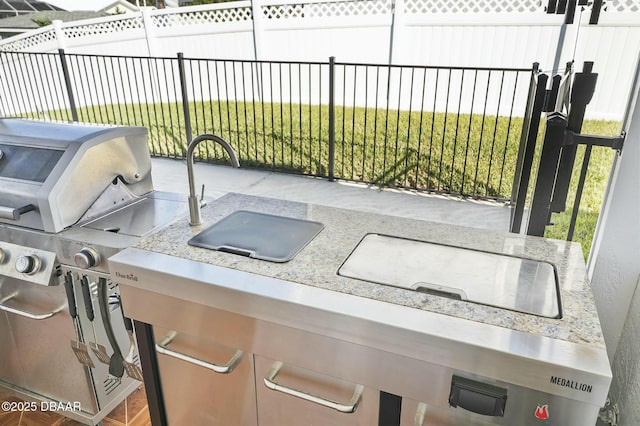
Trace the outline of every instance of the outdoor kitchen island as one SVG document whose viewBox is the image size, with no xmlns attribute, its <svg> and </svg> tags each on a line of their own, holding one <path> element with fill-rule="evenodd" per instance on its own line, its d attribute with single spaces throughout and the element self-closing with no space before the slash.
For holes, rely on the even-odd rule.
<svg viewBox="0 0 640 426">
<path fill-rule="evenodd" d="M 191 226 L 186 218 L 109 259 L 111 275 L 119 283 L 125 314 L 134 319 L 153 424 L 251 424 L 474 425 L 479 424 L 581 426 L 595 424 L 599 408 L 605 401 L 612 375 L 579 244 L 238 194 L 227 194 L 202 209 L 203 226 Z M 267 219 L 287 217 L 325 226 L 288 261 L 267 261 L 240 254 L 229 246 L 219 251 L 189 245 L 188 241 L 214 224 L 225 223 L 237 211 L 264 214 Z M 490 285 L 495 298 L 464 282 L 476 272 L 482 286 Z M 410 283 L 393 282 L 393 277 L 406 275 Z M 425 270 L 424 282 L 412 281 Z M 238 233 L 243 233 L 242 221 L 236 222 Z"/>
</svg>

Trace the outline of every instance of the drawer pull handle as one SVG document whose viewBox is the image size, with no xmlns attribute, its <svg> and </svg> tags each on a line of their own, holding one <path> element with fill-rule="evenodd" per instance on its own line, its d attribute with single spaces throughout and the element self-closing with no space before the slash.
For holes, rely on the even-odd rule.
<svg viewBox="0 0 640 426">
<path fill-rule="evenodd" d="M 346 404 L 344 404 L 320 397 L 295 389 L 282 385 L 276 382 L 275 379 L 283 365 L 283 362 L 275 362 L 272 366 L 267 375 L 264 379 L 264 383 L 266 387 L 272 390 L 280 392 L 303 399 L 310 402 L 345 413 L 354 413 L 361 399 L 364 388 L 362 385 L 356 385 L 355 389 L 350 401 Z"/>
<path fill-rule="evenodd" d="M 0 300 L 0 310 L 18 315 L 24 317 L 35 320 L 44 320 L 52 317 L 58 313 L 63 310 L 63 306 L 56 309 L 57 310 L 52 311 L 42 314 L 36 314 L 7 306 L 3 303 L 15 297 L 18 293 L 12 293 L 12 294 L 1 299 Z"/>
<path fill-rule="evenodd" d="M 175 332 L 171 332 L 160 342 L 155 344 L 155 348 L 158 353 L 172 357 L 210 370 L 220 374 L 229 374 L 235 369 L 242 359 L 243 353 L 241 350 L 237 350 L 228 362 L 222 365 L 214 364 L 176 351 L 172 350 L 167 347 L 175 338 L 178 334 Z"/>
</svg>

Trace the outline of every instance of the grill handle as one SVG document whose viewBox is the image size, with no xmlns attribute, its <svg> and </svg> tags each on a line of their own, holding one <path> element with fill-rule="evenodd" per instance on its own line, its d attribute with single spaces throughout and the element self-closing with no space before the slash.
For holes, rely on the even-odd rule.
<svg viewBox="0 0 640 426">
<path fill-rule="evenodd" d="M 5 219 L 17 221 L 20 220 L 20 216 L 25 213 L 35 210 L 35 205 L 29 204 L 24 206 L 16 208 L 0 206 L 0 218 Z"/>
<path fill-rule="evenodd" d="M 77 309 L 74 292 L 73 285 L 73 280 L 71 272 L 67 272 L 64 279 L 64 283 L 65 289 L 67 296 L 69 313 L 71 317 L 75 320 L 77 317 Z"/>
<path fill-rule="evenodd" d="M 113 328 L 111 318 L 108 299 L 109 299 L 109 290 L 106 278 L 100 277 L 98 280 L 98 301 L 101 317 L 108 340 L 114 352 L 110 359 L 109 368 L 109 374 L 118 378 L 122 378 L 124 374 L 124 359 L 116 338 Z"/>
<path fill-rule="evenodd" d="M 62 310 L 63 306 L 58 308 L 53 311 L 41 314 L 36 314 L 26 311 L 21 310 L 4 305 L 4 301 L 5 302 L 17 296 L 17 292 L 1 299 L 0 300 L 0 310 L 3 311 L 14 314 L 31 319 L 36 320 L 44 320 L 54 316 Z"/>
<path fill-rule="evenodd" d="M 86 314 L 90 322 L 93 322 L 95 317 L 91 293 L 90 285 L 87 276 L 83 275 L 81 279 L 81 286 L 83 298 L 84 301 Z"/>
</svg>

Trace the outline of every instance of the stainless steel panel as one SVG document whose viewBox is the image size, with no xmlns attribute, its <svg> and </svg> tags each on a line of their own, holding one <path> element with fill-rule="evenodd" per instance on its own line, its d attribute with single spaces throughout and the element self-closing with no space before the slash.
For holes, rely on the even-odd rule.
<svg viewBox="0 0 640 426">
<path fill-rule="evenodd" d="M 25 385 L 24 368 L 19 355 L 16 351 L 4 349 L 15 347 L 15 341 L 13 337 L 13 331 L 10 327 L 8 314 L 4 312 L 0 312 L 0 348 L 4 348 L 0 352 L 0 382 L 4 381 L 8 383 L 23 387 Z M 0 278 L 1 281 L 5 278 Z"/>
<path fill-rule="evenodd" d="M 151 234 L 174 221 L 178 217 L 186 215 L 188 209 L 187 208 L 186 200 L 174 199 L 164 199 L 153 197 L 145 197 L 145 198 L 107 215 L 83 225 L 83 227 L 99 230 L 104 230 L 139 237 L 143 237 Z"/>
<path fill-rule="evenodd" d="M 305 399 L 286 393 L 270 389 L 264 383 L 272 368 L 278 361 L 256 355 L 255 359 L 256 367 L 256 381 L 258 408 L 258 421 L 261 426 L 296 426 L 306 424 L 314 424 L 326 426 L 373 425 L 378 424 L 379 396 L 379 391 L 369 388 L 364 388 L 354 412 L 342 412 L 327 406 L 322 401 L 337 403 L 344 405 L 351 404 L 354 393 L 359 385 L 326 375 L 287 364 L 282 365 L 278 373 L 278 383 L 289 389 L 294 389 L 306 395 L 312 396 L 316 401 L 315 403 L 310 396 Z M 309 353 L 310 357 L 316 356 Z"/>
<path fill-rule="evenodd" d="M 451 378 L 441 374 L 443 366 L 455 371 L 473 371 L 481 376 L 588 403 L 596 408 L 604 403 L 611 378 L 606 352 L 601 349 L 524 333 L 489 325 L 307 286 L 134 249 L 128 249 L 109 259 L 112 273 L 118 277 L 126 313 L 139 321 L 174 327 L 198 335 L 215 334 L 216 340 L 226 345 L 277 358 L 285 345 L 287 357 L 283 361 L 324 373 L 339 368 L 338 377 L 421 400 L 427 392 L 434 392 L 434 380 L 447 384 Z M 562 377 L 591 385 L 590 393 L 552 383 L 551 377 Z M 188 311 L 189 315 L 179 321 L 176 309 Z M 352 359 L 347 368 L 335 360 Z M 310 352 L 321 356 L 311 358 L 303 354 Z M 433 401 L 444 400 L 434 395 Z"/>
<path fill-rule="evenodd" d="M 169 425 L 215 426 L 242 425 L 248 426 L 257 424 L 253 355 L 245 352 L 240 361 L 234 369 L 227 374 L 218 373 L 188 361 L 159 353 L 157 356 L 166 413 Z M 170 346 L 171 350 L 205 362 L 223 364 L 235 355 L 236 349 L 227 347 L 182 333 L 177 333 L 171 342 Z M 173 331 L 155 325 L 153 329 L 157 344 Z"/>
<path fill-rule="evenodd" d="M 483 426 L 501 424 L 485 419 L 478 415 L 474 417 L 463 413 L 453 413 L 447 410 L 439 409 L 430 406 L 424 403 L 413 400 L 404 397 L 402 401 L 400 426 L 452 426 L 456 425 L 465 426 Z"/>
<path fill-rule="evenodd" d="M 381 284 L 395 286 L 498 307 L 553 318 L 560 316 L 556 275 L 552 265 L 545 262 L 431 243 L 369 233 L 360 243 L 338 271 L 340 275 Z"/>
<path fill-rule="evenodd" d="M 0 276 L 6 276 L 22 280 L 27 280 L 33 283 L 44 285 L 56 285 L 60 284 L 59 277 L 54 274 L 55 270 L 57 266 L 55 253 L 37 248 L 25 247 L 21 245 L 8 243 L 4 242 L 0 242 L 0 248 L 3 254 L 0 257 Z M 37 269 L 32 273 L 28 274 L 18 272 L 16 268 L 16 263 L 19 258 L 25 256 L 34 256 L 38 258 Z"/>
<path fill-rule="evenodd" d="M 59 311 L 54 315 L 44 320 L 36 320 L 13 314 L 7 313 L 9 328 L 13 334 L 15 345 L 10 348 L 19 358 L 24 370 L 24 387 L 32 392 L 53 400 L 80 402 L 84 411 L 94 414 L 98 408 L 93 397 L 94 391 L 89 381 L 88 370 L 78 362 L 70 346 L 70 341 L 78 339 L 68 312 L 64 286 L 44 287 L 15 279 L 6 279 L 0 289 L 0 297 L 4 297 L 8 294 L 17 294 L 7 304 L 18 310 L 37 313 Z"/>
<path fill-rule="evenodd" d="M 580 416 L 559 416 L 561 426 L 584 426 L 589 424 L 588 419 L 595 419 L 598 412 L 598 405 L 573 399 L 577 392 L 566 392 L 567 397 L 560 397 L 549 392 L 542 392 L 497 380 L 498 376 L 512 376 L 531 381 L 539 377 L 548 379 L 550 374 L 573 375 L 569 370 L 559 370 L 556 366 L 490 353 L 479 347 L 467 346 L 456 349 L 443 348 L 438 340 L 424 336 L 419 343 L 397 329 L 385 332 L 384 328 L 377 328 L 378 345 L 372 340 L 354 343 L 250 318 L 200 304 L 160 295 L 128 286 L 120 286 L 128 314 L 139 320 L 150 323 L 169 324 L 180 330 L 188 330 L 200 338 L 214 338 L 228 346 L 263 355 L 267 358 L 280 361 L 289 366 L 294 366 L 370 388 L 379 389 L 407 398 L 426 402 L 440 417 L 457 419 L 470 417 L 461 410 L 450 411 L 448 400 L 452 375 L 460 375 L 508 389 L 506 417 L 500 425 L 519 425 L 519 418 L 528 418 L 538 405 L 548 404 L 554 416 L 563 412 L 580 411 Z M 367 334 L 367 329 L 356 321 L 343 318 L 335 318 L 341 327 Z M 424 359 L 445 356 L 451 365 L 464 365 L 468 370 L 450 368 L 446 363 L 435 364 Z M 410 356 L 399 355 L 415 344 L 417 351 Z M 483 371 L 488 375 L 483 377 L 468 371 Z M 482 367 L 487 363 L 492 364 L 491 371 Z M 393 346 L 382 350 L 383 342 Z M 328 332 L 332 324 L 324 322 Z M 443 423 L 448 426 L 466 423 Z M 257 376 L 259 393 L 261 378 Z M 352 395 L 345 391 L 346 400 Z M 171 317 L 164 314 L 171 311 Z"/>
<path fill-rule="evenodd" d="M 470 412 L 461 408 L 445 407 L 440 407 L 403 397 L 401 412 L 401 426 L 485 426 L 489 425 L 520 426 L 537 426 L 541 425 L 554 426 L 594 426 L 599 411 L 598 407 L 579 403 L 573 400 L 532 391 L 519 387 L 510 385 L 508 390 L 509 395 L 504 417 L 491 417 Z"/>
</svg>

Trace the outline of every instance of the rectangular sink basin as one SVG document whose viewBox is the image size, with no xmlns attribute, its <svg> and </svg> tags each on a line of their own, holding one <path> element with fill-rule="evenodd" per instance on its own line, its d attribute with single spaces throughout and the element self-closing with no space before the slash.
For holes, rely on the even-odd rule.
<svg viewBox="0 0 640 426">
<path fill-rule="evenodd" d="M 410 289 L 416 291 L 552 318 L 561 317 L 557 277 L 554 266 L 550 263 L 500 254 L 376 234 L 367 234 L 338 270 L 339 275 L 375 283 Z"/>
<path fill-rule="evenodd" d="M 322 223 L 243 210 L 239 210 L 223 218 L 188 241 L 189 245 L 237 254 L 263 260 L 282 263 L 290 260 L 316 236 L 325 227 Z"/>
</svg>

